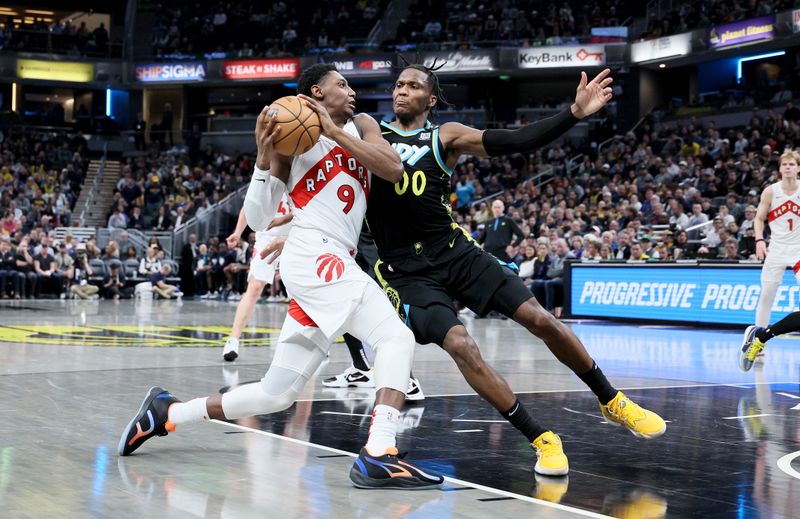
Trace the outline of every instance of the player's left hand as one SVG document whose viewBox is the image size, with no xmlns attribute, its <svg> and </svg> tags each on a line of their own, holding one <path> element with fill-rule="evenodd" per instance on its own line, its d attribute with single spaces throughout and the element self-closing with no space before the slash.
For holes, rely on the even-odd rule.
<svg viewBox="0 0 800 519">
<path fill-rule="evenodd" d="M 267 247 L 260 252 L 260 259 L 266 259 L 269 255 L 268 263 L 271 264 L 281 255 L 286 239 L 286 237 L 278 237 L 268 244 Z"/>
<path fill-rule="evenodd" d="M 612 89 L 608 86 L 613 82 L 613 78 L 609 77 L 611 71 L 607 68 L 600 72 L 594 79 L 589 82 L 585 72 L 581 72 L 581 79 L 576 90 L 576 94 L 575 101 L 571 108 L 573 114 L 576 118 L 581 119 L 590 116 L 599 110 L 608 103 L 612 97 Z"/>
<path fill-rule="evenodd" d="M 341 129 L 333 122 L 333 121 L 326 108 L 318 101 L 308 96 L 300 94 L 297 97 L 304 101 L 306 105 L 315 112 L 316 112 L 319 117 L 321 126 L 321 133 L 326 136 L 332 139 L 335 137 L 335 133 Z"/>
<path fill-rule="evenodd" d="M 278 216 L 273 219 L 268 226 L 267 230 L 284 225 L 292 221 L 293 217 L 293 213 L 289 213 L 289 214 Z"/>
</svg>

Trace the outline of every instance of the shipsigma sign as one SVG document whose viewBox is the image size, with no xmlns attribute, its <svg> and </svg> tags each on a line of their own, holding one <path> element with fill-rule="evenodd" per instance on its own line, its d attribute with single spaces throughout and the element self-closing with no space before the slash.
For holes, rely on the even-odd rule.
<svg viewBox="0 0 800 519">
<path fill-rule="evenodd" d="M 716 323 L 752 324 L 761 291 L 759 268 L 717 267 L 615 266 L 587 266 L 571 266 L 571 314 L 579 316 L 624 318 Z M 782 285 L 777 291 L 772 307 L 774 321 L 790 312 L 800 309 L 800 289 L 791 271 L 787 271 Z"/>
<path fill-rule="evenodd" d="M 205 79 L 206 75 L 206 67 L 205 63 L 199 62 L 183 62 L 181 63 L 164 63 L 140 65 L 136 66 L 135 71 L 136 80 L 140 82 L 164 82 L 187 81 L 201 81 Z"/>
<path fill-rule="evenodd" d="M 528 69 L 533 68 L 549 68 L 595 66 L 603 66 L 606 62 L 605 46 L 601 45 L 588 45 L 584 46 L 563 46 L 528 48 L 518 49 L 518 63 L 520 68 Z"/>
</svg>

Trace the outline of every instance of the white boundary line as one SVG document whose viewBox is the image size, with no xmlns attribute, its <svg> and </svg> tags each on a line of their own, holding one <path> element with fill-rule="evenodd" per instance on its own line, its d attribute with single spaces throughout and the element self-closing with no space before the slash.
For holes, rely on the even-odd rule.
<svg viewBox="0 0 800 519">
<path fill-rule="evenodd" d="M 727 420 L 728 420 L 751 418 L 769 416 L 773 416 L 773 414 L 769 413 L 761 413 L 763 414 L 743 415 L 727 417 L 722 417 L 722 419 Z"/>
<path fill-rule="evenodd" d="M 664 385 L 662 386 L 642 386 L 620 387 L 616 389 L 623 391 L 630 391 L 652 389 L 662 389 L 708 387 L 716 387 L 731 386 L 733 384 L 723 383 L 700 383 L 698 384 Z M 543 390 L 521 391 L 514 391 L 515 394 L 537 394 L 560 393 L 583 392 L 591 392 L 589 388 L 583 389 L 563 389 Z M 368 396 L 349 398 L 337 398 L 299 399 L 295 402 L 345 401 L 358 400 L 370 400 L 374 399 L 374 393 Z M 732 386 L 751 390 L 750 386 L 765 385 L 796 384 L 798 381 L 775 381 L 771 382 L 748 382 L 746 386 Z M 426 394 L 426 398 L 469 396 L 479 396 L 474 392 L 470 393 L 432 394 Z"/>
<path fill-rule="evenodd" d="M 778 459 L 777 464 L 778 468 L 782 471 L 790 476 L 800 480 L 800 473 L 795 470 L 791 465 L 791 463 L 795 458 L 800 457 L 800 451 L 788 454 Z"/>
<path fill-rule="evenodd" d="M 507 497 L 587 517 L 608 519 L 612 517 L 594 512 L 517 494 L 510 492 L 454 478 L 444 477 L 445 481 L 458 485 L 469 487 L 503 497 Z M 219 420 L 213 419 L 208 421 L 225 426 L 244 431 L 258 434 L 272 438 L 290 442 L 307 447 L 311 447 L 337 454 L 345 455 L 356 459 L 356 454 L 338 449 L 293 438 L 288 437 Z"/>
</svg>

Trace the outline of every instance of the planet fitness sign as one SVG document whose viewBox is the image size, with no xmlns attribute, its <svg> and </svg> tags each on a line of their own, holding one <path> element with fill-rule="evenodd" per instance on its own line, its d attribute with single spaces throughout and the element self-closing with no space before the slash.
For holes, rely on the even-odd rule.
<svg viewBox="0 0 800 519">
<path fill-rule="evenodd" d="M 756 41 L 773 39 L 775 30 L 775 17 L 774 15 L 710 27 L 708 37 L 711 48 L 719 48 Z"/>
</svg>

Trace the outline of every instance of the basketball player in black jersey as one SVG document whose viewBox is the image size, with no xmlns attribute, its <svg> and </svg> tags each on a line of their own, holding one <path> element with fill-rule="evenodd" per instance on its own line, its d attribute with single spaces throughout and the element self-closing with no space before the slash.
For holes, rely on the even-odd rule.
<svg viewBox="0 0 800 519">
<path fill-rule="evenodd" d="M 406 172 L 396 185 L 373 177 L 366 217 L 381 259 L 374 270 L 400 315 L 412 329 L 419 344 L 436 343 L 452 356 L 470 386 L 528 438 L 537 453 L 536 472 L 547 475 L 564 475 L 569 470 L 559 437 L 533 420 L 511 390 L 505 379 L 484 361 L 476 343 L 457 316 L 452 299 L 456 299 L 482 317 L 494 310 L 512 319 L 543 340 L 554 355 L 580 377 L 597 396 L 604 418 L 613 425 L 623 425 L 639 438 L 656 438 L 665 432 L 666 424 L 657 414 L 644 409 L 613 388 L 574 333 L 539 305 L 517 274 L 482 249 L 454 223 L 450 213 L 451 173 L 460 155 L 493 156 L 530 152 L 556 139 L 577 122 L 601 109 L 612 98 L 610 70 L 604 70 L 591 81 L 582 72 L 574 103 L 559 114 L 515 130 L 477 130 L 458 123 L 433 124 L 429 117 L 442 95 L 437 77 L 430 68 L 410 64 L 400 73 L 392 93 L 395 121 L 381 123 L 383 135 L 400 154 Z"/>
</svg>

